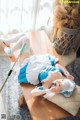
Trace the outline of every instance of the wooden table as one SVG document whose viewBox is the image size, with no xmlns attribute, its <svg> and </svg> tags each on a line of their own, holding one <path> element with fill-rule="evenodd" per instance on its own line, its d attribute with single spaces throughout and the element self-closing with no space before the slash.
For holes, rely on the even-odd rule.
<svg viewBox="0 0 80 120">
<path fill-rule="evenodd" d="M 29 109 L 33 120 L 55 120 L 59 118 L 63 118 L 69 116 L 70 116 L 70 114 L 56 105 L 45 99 L 41 96 L 33 98 L 31 95 L 30 91 L 32 90 L 34 86 L 32 85 L 20 84 L 22 85 L 20 85 L 25 99 L 28 107 Z M 31 40 L 32 48 L 34 52 L 34 54 L 44 54 L 48 53 L 57 57 L 59 57 L 59 56 L 55 50 L 54 48 L 53 50 L 53 48 L 48 37 L 47 36 L 44 31 L 39 31 L 30 33 L 27 34 L 28 36 Z M 64 66 L 60 58 L 59 63 Z"/>
</svg>

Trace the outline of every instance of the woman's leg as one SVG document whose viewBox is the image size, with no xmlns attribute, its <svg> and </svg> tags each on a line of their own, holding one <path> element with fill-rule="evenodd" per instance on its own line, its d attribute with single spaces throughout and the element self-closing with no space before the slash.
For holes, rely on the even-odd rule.
<svg viewBox="0 0 80 120">
<path fill-rule="evenodd" d="M 15 44 L 12 48 L 5 48 L 5 52 L 9 55 L 13 54 L 14 52 L 22 48 L 23 45 L 26 44 L 24 51 L 24 52 L 29 53 L 30 51 L 30 41 L 27 37 L 26 35 L 25 35 L 21 37 Z"/>
<path fill-rule="evenodd" d="M 24 36 L 23 36 L 19 39 L 15 45 L 15 46 L 12 47 L 14 48 L 11 48 L 12 53 L 20 49 L 21 49 L 24 44 L 26 45 L 24 51 L 24 52 L 28 53 L 26 52 L 30 52 L 30 41 L 27 37 L 26 35 Z"/>
<path fill-rule="evenodd" d="M 26 34 L 20 33 L 17 34 L 11 38 L 4 40 L 2 41 L 6 44 L 9 45 L 9 44 L 17 42 L 21 37 L 25 35 Z"/>
<path fill-rule="evenodd" d="M 22 45 L 22 41 L 20 40 L 18 40 L 12 48 L 8 47 L 5 47 L 4 50 L 7 54 L 7 55 L 11 56 L 14 52 L 20 49 Z"/>
</svg>

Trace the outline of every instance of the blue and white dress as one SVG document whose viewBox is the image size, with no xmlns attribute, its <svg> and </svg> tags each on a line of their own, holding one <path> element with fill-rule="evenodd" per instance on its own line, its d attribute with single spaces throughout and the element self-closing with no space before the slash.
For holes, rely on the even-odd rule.
<svg viewBox="0 0 80 120">
<path fill-rule="evenodd" d="M 61 73 L 62 72 L 61 69 L 56 68 L 55 65 L 58 61 L 58 60 L 59 59 L 54 56 L 52 56 L 48 54 L 44 55 L 34 55 L 29 58 L 25 59 L 25 61 L 24 61 L 22 66 L 19 71 L 18 78 L 19 83 L 29 83 L 35 85 L 36 85 L 43 82 L 47 81 L 48 78 L 51 72 L 53 72 L 57 71 Z"/>
</svg>

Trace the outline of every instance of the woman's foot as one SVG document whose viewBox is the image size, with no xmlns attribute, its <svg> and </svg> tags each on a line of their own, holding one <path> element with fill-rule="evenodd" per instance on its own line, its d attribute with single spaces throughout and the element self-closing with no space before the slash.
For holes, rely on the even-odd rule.
<svg viewBox="0 0 80 120">
<path fill-rule="evenodd" d="M 7 55 L 10 56 L 12 55 L 12 53 L 9 47 L 5 47 L 4 50 Z"/>
<path fill-rule="evenodd" d="M 15 62 L 16 58 L 15 58 L 13 54 L 12 56 L 12 53 L 9 47 L 5 47 L 4 50 L 5 52 L 8 56 L 11 62 Z"/>
<path fill-rule="evenodd" d="M 4 50 L 7 55 L 10 56 L 12 55 L 12 53 L 9 47 L 5 47 Z"/>
</svg>

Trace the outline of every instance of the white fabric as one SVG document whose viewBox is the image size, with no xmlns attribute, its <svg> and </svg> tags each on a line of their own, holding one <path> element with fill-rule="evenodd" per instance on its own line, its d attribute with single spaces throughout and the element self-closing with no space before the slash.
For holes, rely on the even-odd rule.
<svg viewBox="0 0 80 120">
<path fill-rule="evenodd" d="M 43 70 L 43 67 L 44 69 L 47 65 L 51 65 L 51 61 L 50 63 L 48 56 L 47 58 L 45 54 L 45 56 L 43 55 L 36 55 L 38 56 L 35 55 L 31 57 L 29 57 L 31 58 L 27 60 L 29 60 L 28 68 L 27 66 L 26 72 L 26 76 L 29 81 L 31 84 L 35 84 L 35 85 L 39 83 L 38 78 L 38 76 L 41 70 Z M 34 77 L 34 82 L 33 80 Z"/>
<path fill-rule="evenodd" d="M 19 39 L 22 41 L 22 47 L 25 43 L 26 45 L 26 46 L 24 50 L 24 52 L 26 52 L 30 53 L 30 39 L 27 38 L 27 35 L 25 35 Z"/>
<path fill-rule="evenodd" d="M 16 51 L 22 48 L 24 44 L 26 44 L 25 48 L 23 52 L 30 53 L 30 39 L 28 39 L 26 34 L 17 34 L 17 35 L 11 38 L 4 41 L 4 42 L 8 44 L 13 43 L 15 43 L 13 47 L 11 49 L 7 47 L 5 49 L 4 47 L 4 51 L 8 54 L 6 55 L 11 55 L 12 54 Z"/>
<path fill-rule="evenodd" d="M 4 50 L 7 55 L 11 55 L 12 53 L 10 49 L 11 48 L 5 47 Z"/>
<path fill-rule="evenodd" d="M 54 92 L 49 92 L 43 96 L 46 98 L 50 98 L 56 95 Z"/>
</svg>

